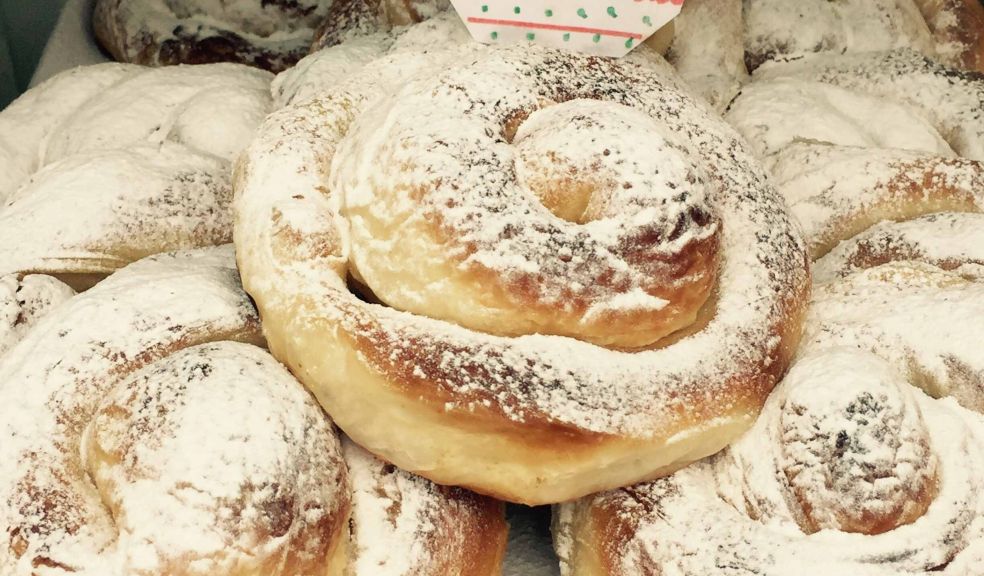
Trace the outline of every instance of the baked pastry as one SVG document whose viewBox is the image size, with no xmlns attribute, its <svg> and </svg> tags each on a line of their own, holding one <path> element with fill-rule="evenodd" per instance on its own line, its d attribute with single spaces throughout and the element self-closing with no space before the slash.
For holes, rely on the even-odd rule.
<svg viewBox="0 0 984 576">
<path fill-rule="evenodd" d="M 41 275 L 27 275 L 11 274 L 0 277 L 0 358 L 42 317 L 75 294 L 74 290 L 53 277 Z"/>
<path fill-rule="evenodd" d="M 349 436 L 384 459 L 430 479 L 525 503 L 553 502 L 663 474 L 718 450 L 748 426 L 795 348 L 807 286 L 806 251 L 780 200 L 737 136 L 685 91 L 644 47 L 619 62 L 522 45 L 493 51 L 472 43 L 445 55 L 411 51 L 384 56 L 337 86 L 271 114 L 238 165 L 235 181 L 237 255 L 245 286 L 260 307 L 270 348 L 306 384 Z M 422 61 L 446 68 L 440 74 Z"/>
<path fill-rule="evenodd" d="M 409 68 L 399 73 L 411 78 L 420 70 L 436 67 L 447 59 L 453 48 L 472 43 L 471 36 L 456 12 L 448 10 L 413 26 L 403 26 L 346 39 L 343 43 L 315 52 L 301 60 L 295 67 L 277 75 L 273 80 L 271 88 L 276 109 L 315 96 L 320 92 L 344 83 L 360 73 L 370 62 L 383 57 L 398 58 Z M 412 52 L 418 56 L 412 59 L 400 56 L 404 52 Z"/>
<path fill-rule="evenodd" d="M 915 389 L 890 364 L 869 353 L 846 347 L 833 347 L 806 354 L 798 360 L 768 402 L 752 430 L 718 456 L 693 465 L 667 478 L 561 505 L 555 517 L 556 541 L 564 576 L 660 574 L 698 575 L 723 574 L 898 576 L 935 574 L 969 576 L 982 574 L 984 552 L 984 417 L 947 400 L 934 400 Z"/>
<path fill-rule="evenodd" d="M 358 37 L 383 32 L 421 22 L 448 11 L 457 18 L 451 7 L 449 0 L 334 0 L 317 30 L 311 48 L 312 52 L 327 47 L 334 46 Z"/>
<path fill-rule="evenodd" d="M 978 161 L 984 160 L 984 76 L 978 73 L 958 71 L 933 62 L 910 50 L 840 56 L 821 56 L 765 66 L 755 73 L 755 81 L 743 88 L 727 114 L 727 120 L 743 134 L 762 157 L 797 139 L 870 147 L 874 146 L 921 150 L 951 156 L 955 154 Z"/>
<path fill-rule="evenodd" d="M 332 424 L 308 393 L 262 348 L 256 311 L 239 285 L 230 249 L 154 257 L 127 267 L 48 315 L 0 361 L 0 535 L 0 566 L 5 574 L 372 574 L 494 574 L 499 567 L 505 536 L 501 505 L 455 489 L 438 488 L 340 444 Z"/>
<path fill-rule="evenodd" d="M 764 62 L 778 57 L 807 55 L 813 53 L 848 54 L 910 48 L 951 67 L 984 72 L 984 6 L 977 0 L 842 0 L 835 2 L 812 0 L 789 2 L 782 0 L 742 0 L 745 23 L 745 54 L 749 70 L 754 70 Z"/>
<path fill-rule="evenodd" d="M 332 4 L 332 0 L 250 0 L 231 2 L 224 0 L 96 0 L 93 15 L 93 29 L 100 44 L 118 61 L 152 66 L 228 62 L 241 63 L 276 72 L 290 67 L 308 53 L 314 33 Z"/>
<path fill-rule="evenodd" d="M 984 72 L 984 5 L 977 0 L 809 0 L 793 2 L 782 0 L 687 0 L 675 22 L 675 31 L 667 57 L 688 83 L 717 109 L 722 110 L 748 79 L 748 73 L 771 61 L 808 60 L 818 54 L 835 58 L 906 49 L 953 69 Z"/>
<path fill-rule="evenodd" d="M 231 240 L 229 160 L 236 155 L 270 108 L 269 73 L 229 64 L 162 69 L 113 64 L 79 69 L 60 75 L 25 94 L 0 114 L 0 160 L 8 175 L 0 192 L 0 273 L 40 272 L 55 275 L 78 288 L 85 288 L 117 268 L 144 256 L 174 249 L 222 244 Z"/>
</svg>

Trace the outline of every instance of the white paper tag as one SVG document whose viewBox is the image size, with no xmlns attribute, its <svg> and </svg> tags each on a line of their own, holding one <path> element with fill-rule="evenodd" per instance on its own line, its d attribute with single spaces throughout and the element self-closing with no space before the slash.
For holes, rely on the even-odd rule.
<svg viewBox="0 0 984 576">
<path fill-rule="evenodd" d="M 451 0 L 454 7 L 475 39 L 486 44 L 503 44 L 526 41 L 552 47 L 604 56 L 623 56 L 680 13 L 684 0 Z"/>
</svg>

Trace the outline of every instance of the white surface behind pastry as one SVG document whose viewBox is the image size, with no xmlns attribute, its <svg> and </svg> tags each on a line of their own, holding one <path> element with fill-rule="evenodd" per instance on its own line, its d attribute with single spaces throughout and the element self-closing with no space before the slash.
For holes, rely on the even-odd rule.
<svg viewBox="0 0 984 576">
<path fill-rule="evenodd" d="M 31 82 L 32 86 L 62 71 L 73 67 L 104 62 L 109 60 L 100 50 L 92 36 L 89 18 L 94 0 L 68 0 L 44 51 L 42 58 Z M 531 509 L 519 506 L 510 506 L 507 513 L 510 524 L 509 546 L 503 569 L 504 576 L 554 576 L 559 574 L 559 567 L 550 543 L 549 526 L 549 510 L 545 508 Z"/>
<path fill-rule="evenodd" d="M 30 83 L 32 87 L 61 71 L 78 66 L 98 63 L 108 61 L 108 57 L 102 53 L 91 33 L 90 17 L 94 0 L 67 0 L 56 25 L 49 39 Z"/>
</svg>

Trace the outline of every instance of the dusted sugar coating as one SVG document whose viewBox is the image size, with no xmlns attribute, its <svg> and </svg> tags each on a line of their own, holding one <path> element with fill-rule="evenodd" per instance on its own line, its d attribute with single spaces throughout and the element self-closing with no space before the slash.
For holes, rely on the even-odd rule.
<svg viewBox="0 0 984 576">
<path fill-rule="evenodd" d="M 83 462 L 119 533 L 115 550 L 103 550 L 99 560 L 123 564 L 119 572 L 132 574 L 322 574 L 331 555 L 335 535 L 346 515 L 345 470 L 333 428 L 314 401 L 270 355 L 253 345 L 217 342 L 185 348 L 136 372 L 109 392 L 85 429 L 82 440 Z M 45 479 L 28 477 L 20 485 L 31 483 L 42 495 L 50 485 Z"/>
<path fill-rule="evenodd" d="M 0 208 L 0 272 L 26 271 L 56 274 L 79 287 L 85 287 L 112 271 L 140 258 L 179 247 L 218 245 L 230 241 L 232 222 L 230 207 L 232 194 L 227 162 L 213 156 L 200 154 L 180 144 L 165 142 L 158 146 L 145 145 L 124 150 L 78 154 L 50 164 L 38 172 Z"/>
<path fill-rule="evenodd" d="M 804 230 L 813 258 L 821 257 L 842 242 L 883 221 L 900 222 L 939 212 L 980 212 L 984 206 L 984 165 L 980 162 L 984 143 L 984 76 L 942 68 L 908 51 L 895 53 L 813 58 L 803 62 L 765 65 L 732 104 L 725 118 L 748 139 L 769 170 Z M 905 240 L 894 249 L 883 236 L 881 249 L 863 240 L 872 260 L 899 260 L 904 252 L 919 260 L 932 257 Z M 939 249 L 954 256 L 969 248 L 966 235 L 959 235 Z M 859 253 L 854 258 L 867 258 Z"/>
<path fill-rule="evenodd" d="M 51 276 L 10 274 L 0 277 L 0 357 L 25 335 L 30 328 L 45 315 L 73 296 L 75 291 Z"/>
<path fill-rule="evenodd" d="M 445 11 L 422 23 L 410 26 L 404 26 L 353 37 L 336 46 L 314 52 L 299 62 L 297 66 L 276 76 L 272 83 L 272 90 L 276 109 L 312 97 L 320 92 L 345 83 L 353 76 L 357 76 L 368 64 L 384 56 L 396 57 L 399 53 L 411 51 L 419 54 L 419 58 L 402 62 L 410 68 L 398 72 L 407 77 L 413 76 L 417 70 L 426 69 L 435 65 L 435 59 L 446 59 L 451 47 L 472 43 L 471 36 L 455 11 Z"/>
<path fill-rule="evenodd" d="M 665 473 L 719 449 L 745 427 L 786 366 L 796 342 L 808 282 L 805 248 L 783 205 L 737 136 L 690 96 L 644 46 L 618 62 L 521 45 L 494 51 L 471 43 L 454 50 L 392 52 L 341 83 L 271 115 L 236 170 L 236 250 L 246 287 L 260 307 L 271 350 L 305 382 L 355 441 L 385 459 L 433 480 L 528 503 L 553 502 Z M 636 319 L 641 326 L 688 298 L 697 305 L 670 338 L 648 335 L 617 350 L 589 343 L 606 338 L 604 327 Z M 567 316 L 599 332 L 565 336 L 512 332 L 509 323 L 485 329 L 494 312 Z M 596 188 L 576 199 L 551 178 L 572 178 L 598 165 Z M 658 158 L 637 155 L 641 141 L 656 143 Z M 404 430 L 415 429 L 415 441 L 407 444 Z"/>
<path fill-rule="evenodd" d="M 138 67 L 112 63 L 77 68 L 60 73 L 23 94 L 0 112 L 0 162 L 3 168 L 0 172 L 0 203 L 17 190 L 25 180 L 43 164 L 42 146 L 48 135 L 69 118 L 79 107 L 105 90 L 141 73 Z"/>
<path fill-rule="evenodd" d="M 902 48 L 912 48 L 928 55 L 936 54 L 930 30 L 913 0 L 850 0 L 835 2 L 809 0 L 793 3 L 776 0 L 743 0 L 746 29 L 745 39 L 746 61 L 749 69 L 754 70 L 764 62 L 783 56 L 798 56 L 814 53 L 851 53 L 881 51 Z"/>
<path fill-rule="evenodd" d="M 953 396 L 965 407 L 984 412 L 984 352 L 979 344 L 984 337 L 984 325 L 974 320 L 984 315 L 984 287 L 979 273 L 961 274 L 961 267 L 947 272 L 927 263 L 914 261 L 893 261 L 815 287 L 814 301 L 808 313 L 809 325 L 804 338 L 804 346 L 849 346 L 874 352 L 891 363 L 899 374 L 934 397 Z"/>
<path fill-rule="evenodd" d="M 0 114 L 0 162 L 8 177 L 0 182 L 0 273 L 42 272 L 55 275 L 79 289 L 86 288 L 113 270 L 145 256 L 175 249 L 217 245 L 232 240 L 230 163 L 271 107 L 268 73 L 237 65 L 225 64 L 152 70 L 137 66 L 113 64 L 83 68 L 61 74 L 25 94 Z"/>
<path fill-rule="evenodd" d="M 452 10 L 449 0 L 334 0 L 325 17 L 315 33 L 311 48 L 312 52 L 328 47 L 338 45 L 359 37 L 384 32 L 424 21 L 447 12 L 457 20 L 457 14 Z"/>
<path fill-rule="evenodd" d="M 948 400 L 933 400 L 911 386 L 891 364 L 853 347 L 808 347 L 770 398 L 754 428 L 722 453 L 661 480 L 601 494 L 560 507 L 555 517 L 556 544 L 564 576 L 660 574 L 700 575 L 721 573 L 779 575 L 850 574 L 860 576 L 978 574 L 984 538 L 984 450 L 984 418 Z"/>
<path fill-rule="evenodd" d="M 321 24 L 333 2 L 327 0 L 97 0 L 93 14 L 93 27 L 100 44 L 118 61 L 153 66 L 231 62 L 245 64 L 276 72 L 287 69 L 307 54 L 316 28 Z"/>
<path fill-rule="evenodd" d="M 787 198 L 790 208 L 802 225 L 814 259 L 823 256 L 841 241 L 855 235 L 884 220 L 901 221 L 936 212 L 981 212 L 984 208 L 984 163 L 960 158 L 950 158 L 892 149 L 845 147 L 803 143 L 792 145 L 775 156 L 774 171 L 777 184 Z"/>
<path fill-rule="evenodd" d="M 768 80 L 784 77 L 827 84 L 910 107 L 932 125 L 959 156 L 984 162 L 984 73 L 957 70 L 940 64 L 910 49 L 887 52 L 841 56 L 826 55 L 770 64 L 756 72 L 755 80 Z M 883 130 L 893 129 L 890 124 L 878 122 Z"/>
</svg>

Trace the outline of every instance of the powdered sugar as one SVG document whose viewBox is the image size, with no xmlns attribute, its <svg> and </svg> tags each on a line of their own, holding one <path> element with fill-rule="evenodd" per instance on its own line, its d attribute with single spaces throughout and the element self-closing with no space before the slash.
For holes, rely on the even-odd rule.
<svg viewBox="0 0 984 576">
<path fill-rule="evenodd" d="M 500 505 L 460 489 L 439 486 L 379 460 L 347 439 L 343 444 L 345 459 L 349 468 L 353 492 L 350 528 L 351 532 L 349 572 L 357 576 L 407 576 L 419 574 L 455 573 L 460 569 L 463 575 L 473 559 L 477 547 L 496 547 L 496 524 L 503 522 Z"/>
<path fill-rule="evenodd" d="M 138 258 L 170 249 L 223 244 L 231 240 L 232 221 L 229 207 L 232 195 L 227 163 L 213 156 L 199 154 L 180 144 L 166 142 L 159 146 L 136 146 L 129 149 L 77 154 L 49 165 L 37 173 L 0 208 L 0 272 L 39 271 L 50 273 L 108 273 Z"/>
<path fill-rule="evenodd" d="M 984 338 L 984 329 L 980 322 L 967 321 L 984 315 L 984 284 L 962 278 L 958 273 L 943 271 L 929 264 L 900 261 L 865 270 L 816 288 L 804 343 L 810 345 L 844 345 L 872 351 L 891 362 L 902 375 L 934 396 L 954 396 L 965 406 L 984 411 L 984 357 L 980 345 Z"/>
<path fill-rule="evenodd" d="M 935 53 L 930 31 L 913 0 L 845 0 L 834 2 L 815 0 L 788 2 L 781 0 L 746 0 L 744 13 L 747 30 L 745 44 L 750 69 L 755 69 L 763 62 L 777 56 L 798 56 L 819 52 L 826 52 L 838 54 L 879 51 L 901 48 L 914 48 L 928 55 Z"/>
<path fill-rule="evenodd" d="M 41 275 L 26 275 L 9 274 L 5 276 L 0 276 L 0 357 L 27 333 L 26 332 L 42 317 L 56 308 L 75 294 L 73 290 L 53 277 Z"/>
<path fill-rule="evenodd" d="M 64 73 L 25 94 L 0 115 L 0 159 L 4 158 L 7 190 L 0 187 L 0 272 L 45 271 L 56 273 L 104 274 L 143 256 L 173 249 L 220 244 L 231 240 L 229 160 L 236 155 L 270 107 L 269 75 L 240 65 L 221 65 L 150 70 L 138 66 L 104 65 Z"/>
<path fill-rule="evenodd" d="M 959 158 L 948 158 L 901 150 L 889 149 L 846 147 L 797 142 L 772 157 L 773 170 L 777 183 L 803 227 L 815 258 L 823 255 L 839 241 L 848 238 L 885 219 L 907 219 L 927 213 L 949 210 L 971 211 L 984 209 L 984 168 L 980 163 Z"/>
<path fill-rule="evenodd" d="M 667 57 L 687 83 L 708 100 L 716 110 L 723 111 L 747 77 L 744 61 L 742 2 L 726 0 L 690 0 L 685 2 L 679 15 L 673 22 L 674 36 Z"/>
<path fill-rule="evenodd" d="M 980 27 L 984 20 L 984 8 L 974 1 L 872 0 L 841 0 L 834 2 L 819 0 L 807 0 L 791 3 L 778 0 L 744 0 L 746 58 L 751 71 L 767 60 L 824 53 L 835 55 L 885 51 L 895 49 L 910 49 L 943 62 L 947 66 L 980 71 Z"/>
<path fill-rule="evenodd" d="M 782 77 L 770 80 L 755 81 L 744 87 L 724 117 L 753 145 L 757 155 L 769 162 L 770 157 L 793 143 L 812 142 L 861 147 L 880 147 L 922 151 L 949 156 L 954 155 L 950 147 L 930 122 L 916 110 L 884 99 L 814 81 Z"/>
<path fill-rule="evenodd" d="M 125 148 L 138 143 L 160 143 L 168 140 L 178 142 L 196 150 L 230 161 L 238 154 L 270 108 L 269 84 L 271 76 L 265 72 L 234 64 L 215 64 L 154 69 L 134 67 L 141 72 L 102 90 L 98 97 L 88 100 L 49 135 L 41 158 L 46 163 L 87 151 Z"/>
<path fill-rule="evenodd" d="M 783 77 L 791 77 L 825 83 L 912 107 L 929 120 L 955 151 L 962 156 L 976 160 L 984 159 L 984 81 L 979 74 L 962 72 L 945 67 L 909 50 L 891 52 L 842 56 L 819 56 L 792 61 L 772 63 L 756 72 L 756 80 Z"/>
<path fill-rule="evenodd" d="M 56 127 L 67 119 L 85 102 L 106 89 L 139 73 L 139 67 L 117 64 L 101 64 L 82 68 L 78 68 L 61 73 L 22 95 L 0 113 L 0 158 L 3 168 L 0 172 L 0 203 L 15 191 L 26 178 L 41 165 L 40 150 L 45 139 Z"/>
</svg>

